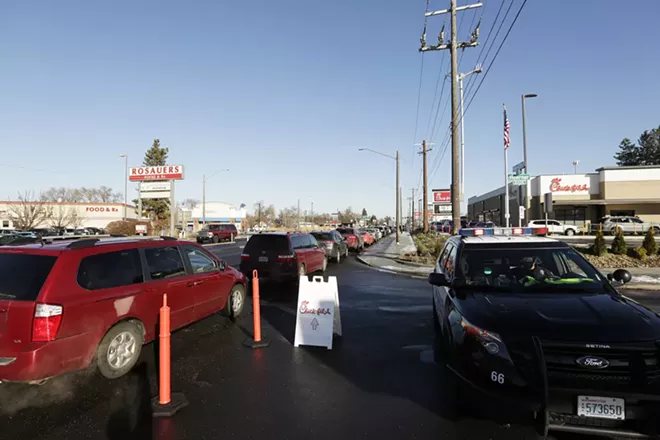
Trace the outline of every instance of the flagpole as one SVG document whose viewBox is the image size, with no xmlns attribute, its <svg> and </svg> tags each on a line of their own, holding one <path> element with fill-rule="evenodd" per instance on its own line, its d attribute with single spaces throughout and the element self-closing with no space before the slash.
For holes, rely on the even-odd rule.
<svg viewBox="0 0 660 440">
<path fill-rule="evenodd" d="M 504 150 L 504 173 L 505 183 L 504 187 L 505 193 L 505 205 L 504 209 L 505 223 L 505 228 L 510 226 L 509 222 L 510 218 L 509 207 L 509 195 L 508 172 L 508 147 L 505 141 Z M 503 114 L 505 121 L 506 125 L 506 108 L 503 103 Z"/>
</svg>

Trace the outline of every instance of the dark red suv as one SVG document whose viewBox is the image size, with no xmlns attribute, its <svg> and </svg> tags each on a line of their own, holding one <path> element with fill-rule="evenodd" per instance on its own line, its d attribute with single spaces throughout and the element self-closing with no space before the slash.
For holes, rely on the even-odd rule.
<svg viewBox="0 0 660 440">
<path fill-rule="evenodd" d="M 171 310 L 171 328 L 175 330 L 222 310 L 225 315 L 235 317 L 241 313 L 245 300 L 245 277 L 199 245 L 165 237 L 161 238 L 97 238 L 49 243 L 0 247 L 0 381 L 39 381 L 65 372 L 87 368 L 93 362 L 105 378 L 117 378 L 128 372 L 137 361 L 143 344 L 152 341 L 158 334 L 159 310 L 166 292 Z"/>
<path fill-rule="evenodd" d="M 208 225 L 208 227 L 199 231 L 197 235 L 197 242 L 201 244 L 207 241 L 212 241 L 213 243 L 217 243 L 221 241 L 233 241 L 238 234 L 237 227 L 233 224 L 218 224 L 214 225 Z"/>
<path fill-rule="evenodd" d="M 322 272 L 326 270 L 328 258 L 324 249 L 310 233 L 260 233 L 251 236 L 246 245 L 241 256 L 240 271 L 251 278 L 253 269 L 257 269 L 260 280 L 279 282 L 296 282 L 300 276 L 310 274 L 318 271 Z"/>
</svg>

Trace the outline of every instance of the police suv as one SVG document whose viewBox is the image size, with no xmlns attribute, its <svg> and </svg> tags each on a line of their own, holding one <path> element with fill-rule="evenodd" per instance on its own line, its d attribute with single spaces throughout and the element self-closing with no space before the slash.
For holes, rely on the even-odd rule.
<svg viewBox="0 0 660 440">
<path fill-rule="evenodd" d="M 660 419 L 660 316 L 618 292 L 615 287 L 631 280 L 630 272 L 620 269 L 605 277 L 574 249 L 565 243 L 543 236 L 548 232 L 542 228 L 476 228 L 463 230 L 448 240 L 428 280 L 433 286 L 433 307 L 435 334 L 434 355 L 449 380 L 449 397 L 458 409 L 467 391 L 476 388 L 479 395 L 487 394 L 522 410 L 533 411 L 535 428 L 541 437 L 551 430 L 642 438 L 658 434 Z"/>
</svg>

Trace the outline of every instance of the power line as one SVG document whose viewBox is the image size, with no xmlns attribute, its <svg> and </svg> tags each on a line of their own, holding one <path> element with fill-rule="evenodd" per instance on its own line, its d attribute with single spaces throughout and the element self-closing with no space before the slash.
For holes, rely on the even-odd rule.
<svg viewBox="0 0 660 440">
<path fill-rule="evenodd" d="M 491 69 L 501 49 L 508 38 L 508 37 L 523 9 L 527 2 L 527 0 L 523 0 L 521 5 L 501 42 L 490 63 L 486 69 L 474 93 L 465 107 L 464 113 L 466 113 L 481 87 L 484 81 Z M 432 172 L 431 177 L 431 181 L 434 176 L 442 161 L 442 156 L 444 156 L 448 146 L 448 141 L 444 148 L 441 146 L 441 156 L 439 161 Z M 447 137 L 450 131 L 451 130 L 447 130 Z"/>
<path fill-rule="evenodd" d="M 422 85 L 424 62 L 424 54 L 420 54 L 421 58 L 420 70 L 419 79 L 416 110 L 415 125 L 413 139 L 413 143 L 415 142 L 417 135 L 418 125 L 419 119 L 419 115 L 421 96 Z M 412 169 L 414 158 L 414 149 L 411 158 L 411 167 Z"/>
</svg>

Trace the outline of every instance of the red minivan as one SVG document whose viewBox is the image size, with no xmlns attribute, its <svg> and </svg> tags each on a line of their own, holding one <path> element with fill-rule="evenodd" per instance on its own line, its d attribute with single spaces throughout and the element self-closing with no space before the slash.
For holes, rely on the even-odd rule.
<svg viewBox="0 0 660 440">
<path fill-rule="evenodd" d="M 245 276 L 197 244 L 179 241 L 169 237 L 145 238 L 95 238 L 39 244 L 0 247 L 0 377 L 0 381 L 38 382 L 63 373 L 88 368 L 92 363 L 105 378 L 117 378 L 127 373 L 138 360 L 142 345 L 157 338 L 159 313 L 165 293 L 171 312 L 171 329 L 175 330 L 222 310 L 225 315 L 235 317 L 241 313 L 245 300 Z"/>
</svg>

